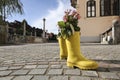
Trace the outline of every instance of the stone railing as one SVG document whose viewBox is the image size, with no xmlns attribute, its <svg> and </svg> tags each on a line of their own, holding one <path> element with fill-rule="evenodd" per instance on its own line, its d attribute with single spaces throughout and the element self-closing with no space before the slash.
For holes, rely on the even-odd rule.
<svg viewBox="0 0 120 80">
<path fill-rule="evenodd" d="M 110 28 L 106 30 L 106 31 L 101 34 L 101 44 L 112 44 L 113 43 L 112 34 L 112 27 L 110 27 Z"/>
<path fill-rule="evenodd" d="M 33 36 L 29 36 L 17 35 L 8 35 L 7 42 L 7 43 L 11 43 L 15 44 L 20 43 L 34 43 L 35 39 L 35 37 Z"/>
<path fill-rule="evenodd" d="M 111 27 L 101 34 L 101 44 L 119 44 L 120 42 L 120 21 L 119 20 L 115 20 L 114 22 L 113 20 L 113 25 Z"/>
</svg>

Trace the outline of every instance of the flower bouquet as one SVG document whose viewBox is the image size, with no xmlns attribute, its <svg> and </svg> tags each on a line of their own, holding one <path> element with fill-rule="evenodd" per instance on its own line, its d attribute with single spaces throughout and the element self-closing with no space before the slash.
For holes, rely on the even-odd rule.
<svg viewBox="0 0 120 80">
<path fill-rule="evenodd" d="M 78 25 L 78 20 L 80 19 L 80 15 L 74 10 L 73 11 L 71 10 L 67 10 L 66 9 L 65 14 L 63 18 L 63 21 L 58 21 L 58 24 L 60 31 L 58 34 L 58 37 L 63 37 L 65 39 L 74 34 L 75 31 L 80 31 L 80 27 Z"/>
</svg>

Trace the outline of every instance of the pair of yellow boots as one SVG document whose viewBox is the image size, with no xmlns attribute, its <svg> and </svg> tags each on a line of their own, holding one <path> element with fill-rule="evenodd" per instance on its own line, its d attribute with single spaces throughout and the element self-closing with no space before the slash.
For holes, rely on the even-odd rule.
<svg viewBox="0 0 120 80">
<path fill-rule="evenodd" d="M 80 48 L 80 32 L 75 32 L 74 35 L 70 36 L 68 39 L 64 39 L 61 37 L 62 38 L 58 38 L 60 49 L 60 59 L 67 59 L 67 66 L 72 68 L 77 67 L 81 69 L 97 69 L 98 68 L 98 64 L 94 61 L 86 59 L 82 54 Z"/>
</svg>

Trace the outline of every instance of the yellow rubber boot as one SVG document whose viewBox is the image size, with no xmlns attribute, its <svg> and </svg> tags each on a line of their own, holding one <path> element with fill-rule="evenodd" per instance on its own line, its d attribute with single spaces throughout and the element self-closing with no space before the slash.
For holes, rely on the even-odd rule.
<svg viewBox="0 0 120 80">
<path fill-rule="evenodd" d="M 82 54 L 80 48 L 80 32 L 75 32 L 74 35 L 70 36 L 67 40 L 66 38 L 66 43 L 68 52 L 67 65 L 67 66 L 72 67 L 72 68 L 77 67 L 81 69 L 94 69 L 98 68 L 98 64 L 94 61 L 86 59 Z"/>
<path fill-rule="evenodd" d="M 64 39 L 61 37 L 59 38 L 58 39 L 60 51 L 60 59 L 67 59 L 67 54 L 68 56 L 67 51 L 66 43 L 65 39 Z"/>
</svg>

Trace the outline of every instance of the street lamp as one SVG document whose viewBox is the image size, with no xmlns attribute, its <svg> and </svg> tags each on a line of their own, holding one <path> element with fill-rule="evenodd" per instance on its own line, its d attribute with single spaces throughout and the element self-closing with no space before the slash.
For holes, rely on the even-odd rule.
<svg viewBox="0 0 120 80">
<path fill-rule="evenodd" d="M 43 19 L 43 38 L 45 38 L 45 23 L 46 19 L 44 17 Z"/>
</svg>

